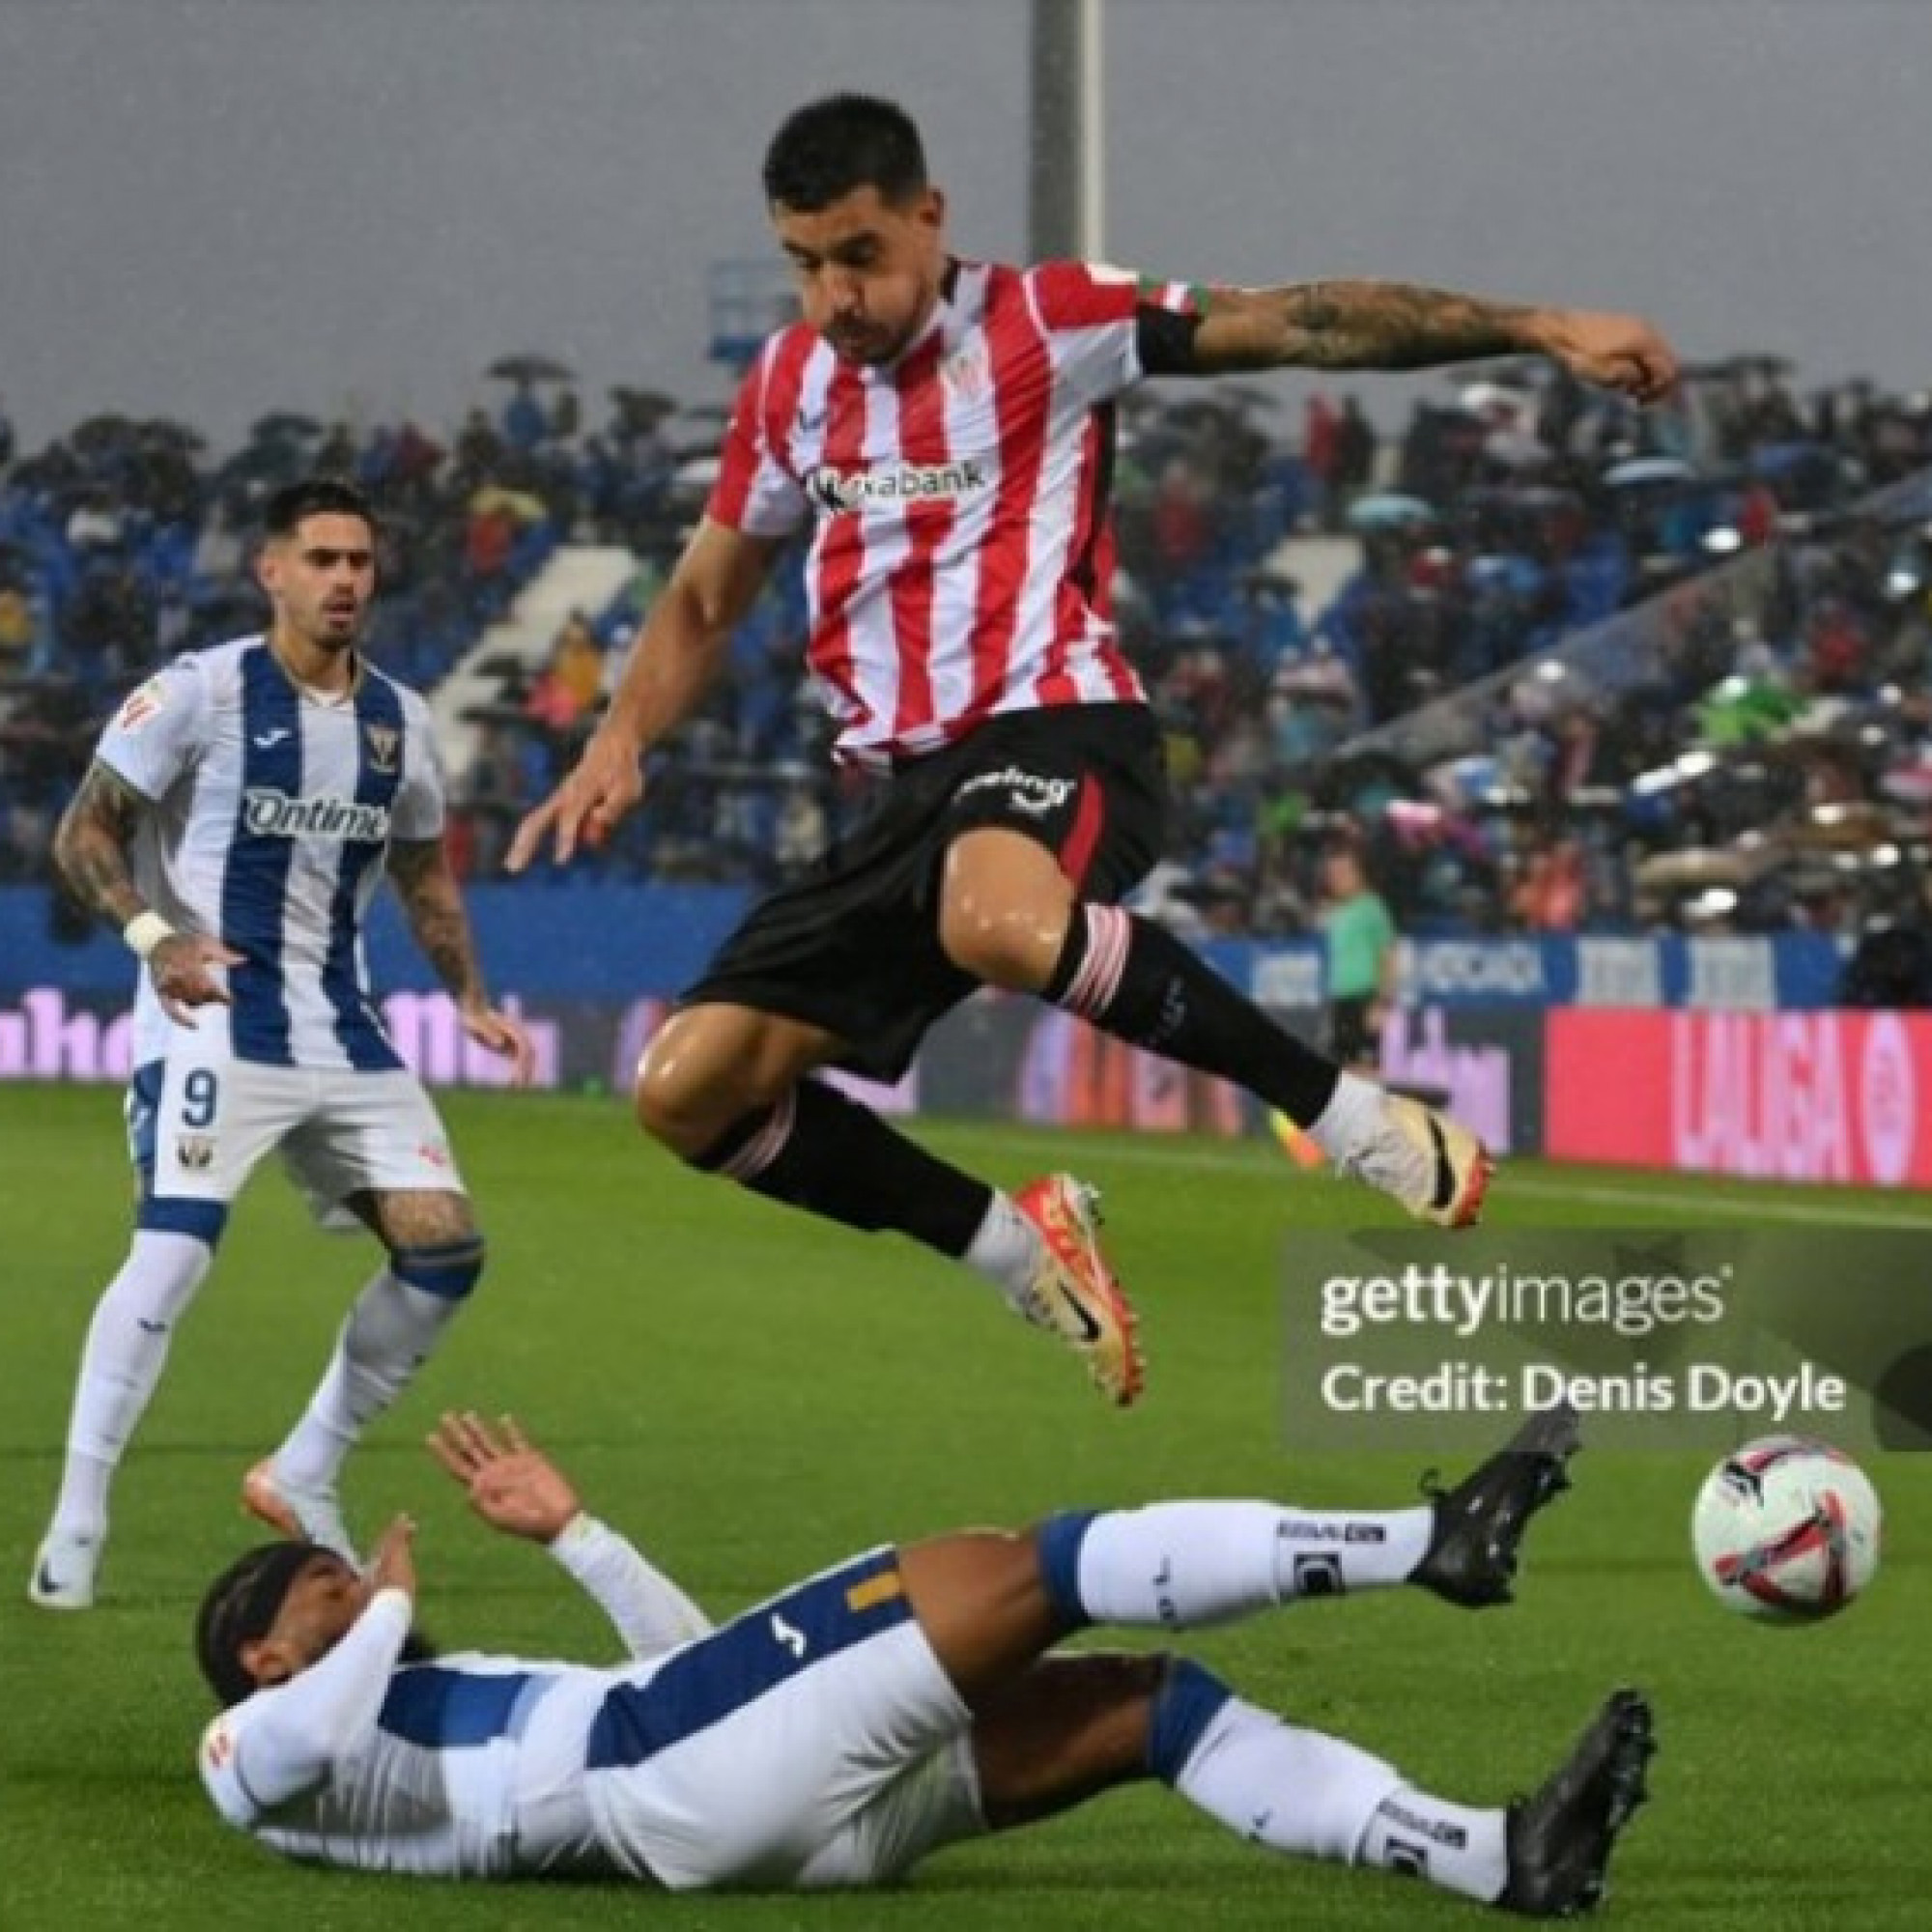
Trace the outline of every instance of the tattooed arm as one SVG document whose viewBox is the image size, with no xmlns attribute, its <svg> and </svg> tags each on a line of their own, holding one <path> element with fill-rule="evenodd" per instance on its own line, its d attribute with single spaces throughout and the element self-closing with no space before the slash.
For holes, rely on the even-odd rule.
<svg viewBox="0 0 1932 1932">
<path fill-rule="evenodd" d="M 70 891 L 98 917 L 121 929 L 149 908 L 133 883 L 128 853 L 140 816 L 150 808 L 150 801 L 99 758 L 91 764 L 56 830 L 53 858 Z"/>
<path fill-rule="evenodd" d="M 534 1048 L 519 1021 L 490 1005 L 461 892 L 440 838 L 419 840 L 392 840 L 388 850 L 387 870 L 417 945 L 457 1004 L 464 1028 L 471 1037 L 510 1060 L 516 1084 L 526 1084 L 534 1068 Z"/>
<path fill-rule="evenodd" d="M 128 851 L 139 821 L 152 803 L 101 759 L 94 760 L 60 822 L 53 845 L 53 858 L 68 888 L 96 915 L 120 929 L 146 960 L 163 1009 L 179 1024 L 193 1028 L 192 1009 L 212 1003 L 228 1004 L 230 996 L 216 969 L 241 963 L 241 957 L 213 935 L 176 932 L 145 902 L 132 878 Z"/>
<path fill-rule="evenodd" d="M 1663 396 L 1676 381 L 1676 359 L 1667 343 L 1649 324 L 1634 316 L 1495 301 L 1465 294 L 1394 282 L 1341 280 L 1261 290 L 1214 289 L 1194 339 L 1194 368 L 1203 373 L 1295 366 L 1330 369 L 1412 369 L 1523 353 L 1548 355 L 1578 377 L 1648 403 Z"/>
</svg>

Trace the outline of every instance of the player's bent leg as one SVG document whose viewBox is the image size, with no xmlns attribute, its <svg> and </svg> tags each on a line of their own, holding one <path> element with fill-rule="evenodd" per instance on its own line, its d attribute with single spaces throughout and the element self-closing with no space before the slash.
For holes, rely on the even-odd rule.
<svg viewBox="0 0 1932 1932">
<path fill-rule="evenodd" d="M 967 1706 L 975 1711 L 1001 1693 L 1069 1630 L 1074 1628 L 1049 1587 L 1038 1535 L 986 1530 L 955 1533 L 903 1546 L 897 1554 L 904 1594 L 936 1659 Z"/>
<path fill-rule="evenodd" d="M 199 1233 L 142 1227 L 134 1235 L 128 1256 L 97 1304 L 85 1342 L 71 1409 L 60 1492 L 47 1533 L 36 1553 L 29 1584 L 30 1600 L 43 1607 L 79 1609 L 93 1605 L 106 1534 L 111 1478 L 162 1376 L 174 1329 L 209 1271 L 227 1210 L 220 1204 L 191 1202 L 174 1219 L 197 1224 Z"/>
<path fill-rule="evenodd" d="M 823 1029 L 781 1015 L 720 1002 L 688 1007 L 674 1012 L 651 1041 L 639 1063 L 635 1089 L 636 1115 L 642 1129 L 682 1158 L 696 1162 L 710 1152 L 741 1122 L 779 1103 L 807 1073 L 837 1056 L 842 1042 Z"/>
<path fill-rule="evenodd" d="M 1062 1636 L 1098 1623 L 1180 1630 L 1212 1626 L 1294 1601 L 1416 1584 L 1462 1605 L 1506 1601 L 1528 1522 L 1568 1487 L 1567 1463 L 1579 1446 L 1578 1417 L 1566 1404 L 1530 1417 L 1497 1452 L 1449 1491 L 1425 1485 L 1426 1503 L 1399 1510 L 1319 1511 L 1259 1499 L 1183 1499 L 1102 1512 L 1065 1512 L 1020 1535 L 978 1530 L 910 1546 L 900 1554 L 906 1591 L 943 1665 L 974 1708 Z"/>
<path fill-rule="evenodd" d="M 1015 1313 L 1067 1341 L 1111 1401 L 1126 1404 L 1139 1392 L 1143 1377 L 1131 1311 L 1099 1249 L 1093 1192 L 1066 1177 L 1049 1177 L 1011 1198 L 929 1153 L 868 1108 L 807 1072 L 839 1054 L 842 1042 L 824 1031 L 744 1008 L 719 1003 L 691 1007 L 673 1016 L 643 1057 L 637 1091 L 639 1119 L 647 1131 L 695 1166 L 737 1181 L 752 1191 L 864 1232 L 896 1231 L 970 1266 L 999 1287 Z"/>
<path fill-rule="evenodd" d="M 1044 1656 L 975 1711 L 972 1739 L 980 1806 L 988 1831 L 1012 1829 L 1044 1819 L 1119 1785 L 1151 1776 L 1150 1740 L 1155 1705 L 1173 1662 L 1162 1654 L 1085 1653 Z"/>
<path fill-rule="evenodd" d="M 242 1484 L 246 1509 L 285 1534 L 316 1542 L 355 1561 L 355 1546 L 342 1516 L 336 1485 L 342 1463 L 370 1422 L 393 1405 L 474 1289 L 485 1263 L 485 1247 L 467 1196 L 450 1190 L 388 1189 L 357 1191 L 347 1205 L 385 1241 L 388 1263 L 364 1286 L 341 1326 L 329 1363 L 301 1419 L 276 1451 L 249 1470 Z"/>
<path fill-rule="evenodd" d="M 1342 1170 L 1389 1194 L 1415 1217 L 1445 1227 L 1468 1227 L 1478 1218 L 1494 1165 L 1479 1138 L 1447 1116 L 1350 1074 L 1281 1027 L 1182 942 L 1153 923 L 1116 905 L 1075 901 L 1072 888 L 1047 848 L 1011 830 L 981 828 L 960 836 L 949 849 L 941 917 L 942 944 L 956 965 L 992 984 L 1034 992 L 1134 1046 L 1241 1086 L 1311 1134 Z"/>
<path fill-rule="evenodd" d="M 1039 993 L 1046 987 L 1065 948 L 1075 906 L 1075 889 L 1049 847 L 1018 831 L 984 825 L 959 834 L 948 846 L 942 877 L 939 933 L 942 949 L 954 965 L 982 982 L 1014 991 Z"/>
</svg>

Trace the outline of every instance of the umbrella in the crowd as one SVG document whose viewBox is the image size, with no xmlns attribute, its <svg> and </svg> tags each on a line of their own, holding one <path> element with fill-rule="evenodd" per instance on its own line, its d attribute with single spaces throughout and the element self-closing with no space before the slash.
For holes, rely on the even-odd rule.
<svg viewBox="0 0 1932 1932">
<path fill-rule="evenodd" d="M 198 430 L 171 418 L 151 418 L 137 424 L 137 433 L 142 441 L 151 447 L 191 452 L 202 450 L 208 446 L 207 438 Z"/>
<path fill-rule="evenodd" d="M 322 435 L 324 425 L 313 416 L 289 411 L 276 411 L 257 418 L 250 428 L 253 440 L 268 441 L 301 440 Z"/>
<path fill-rule="evenodd" d="M 653 424 L 675 412 L 679 406 L 675 398 L 662 391 L 620 384 L 611 386 L 609 392 L 616 411 L 625 421 L 639 424 Z"/>
<path fill-rule="evenodd" d="M 1605 470 L 1602 480 L 1605 486 L 1615 489 L 1664 485 L 1691 480 L 1697 474 L 1692 465 L 1680 458 L 1663 456 L 1646 456 L 1627 459 Z"/>
<path fill-rule="evenodd" d="M 1369 494 L 1356 498 L 1349 507 L 1346 520 L 1350 527 L 1359 531 L 1409 526 L 1435 521 L 1438 514 L 1434 505 L 1419 497 L 1400 493 L 1386 492 Z"/>
<path fill-rule="evenodd" d="M 1634 882 L 1643 890 L 1687 890 L 1716 886 L 1734 888 L 1747 883 L 1770 863 L 1770 855 L 1715 847 L 1694 847 L 1650 856 L 1639 862 L 1634 870 Z"/>
<path fill-rule="evenodd" d="M 85 454 L 114 449 L 122 446 L 133 437 L 135 427 L 131 419 L 124 414 L 109 412 L 88 417 L 74 427 L 67 440 L 75 451 Z"/>
<path fill-rule="evenodd" d="M 555 358 L 542 353 L 525 352 L 500 356 L 490 364 L 485 372 L 490 378 L 523 383 L 568 382 L 576 380 L 574 371 Z"/>
</svg>

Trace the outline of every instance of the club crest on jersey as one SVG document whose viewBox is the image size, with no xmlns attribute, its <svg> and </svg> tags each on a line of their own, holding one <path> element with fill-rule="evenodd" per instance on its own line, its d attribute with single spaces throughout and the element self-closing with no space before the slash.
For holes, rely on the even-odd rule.
<svg viewBox="0 0 1932 1932">
<path fill-rule="evenodd" d="M 252 787 L 243 793 L 243 821 L 246 831 L 257 836 L 289 838 L 312 837 L 356 842 L 384 842 L 389 836 L 390 812 L 386 806 L 364 803 L 327 794 L 301 799 L 269 787 Z"/>
<path fill-rule="evenodd" d="M 209 1170 L 213 1165 L 214 1147 L 213 1138 L 205 1135 L 183 1134 L 177 1140 L 177 1158 L 179 1166 L 185 1171 L 199 1172 Z"/>
<path fill-rule="evenodd" d="M 837 515 L 902 503 L 959 499 L 980 494 L 992 484 L 991 465 L 976 456 L 943 464 L 896 464 L 858 469 L 841 469 L 830 465 L 816 466 L 805 477 L 806 494 L 822 512 Z"/>
<path fill-rule="evenodd" d="M 379 775 L 393 775 L 397 770 L 402 733 L 394 726 L 373 722 L 364 724 L 363 730 L 372 769 Z"/>
<path fill-rule="evenodd" d="M 941 383 L 947 391 L 963 401 L 976 400 L 989 392 L 990 384 L 989 359 L 983 343 L 970 340 L 941 365 L 939 373 Z"/>
</svg>

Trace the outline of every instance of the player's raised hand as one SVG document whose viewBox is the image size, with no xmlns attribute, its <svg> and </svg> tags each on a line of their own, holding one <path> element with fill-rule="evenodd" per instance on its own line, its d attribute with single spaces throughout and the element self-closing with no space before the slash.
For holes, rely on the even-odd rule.
<svg viewBox="0 0 1932 1932">
<path fill-rule="evenodd" d="M 479 1003 L 459 1008 L 460 1022 L 469 1037 L 511 1062 L 512 1083 L 519 1087 L 528 1086 L 535 1069 L 535 1048 L 528 1033 L 516 1017 L 500 1009 Z"/>
<path fill-rule="evenodd" d="M 380 1538 L 364 1573 L 371 1595 L 384 1587 L 399 1587 L 414 1601 L 417 1585 L 412 1545 L 416 1529 L 414 1520 L 404 1514 L 392 1520 Z"/>
<path fill-rule="evenodd" d="M 506 1533 L 545 1543 L 553 1542 L 582 1510 L 576 1492 L 551 1460 L 531 1444 L 515 1419 L 506 1415 L 494 1424 L 473 1412 L 445 1412 L 426 1442 L 434 1457 L 467 1491 L 471 1507 L 488 1524 Z"/>
<path fill-rule="evenodd" d="M 1646 404 L 1660 401 L 1675 387 L 1679 373 L 1676 355 L 1662 335 L 1643 318 L 1625 314 L 1578 310 L 1549 310 L 1538 314 L 1538 330 L 1545 352 L 1580 379 Z"/>
<path fill-rule="evenodd" d="M 220 974 L 227 968 L 243 963 L 243 955 L 211 935 L 179 932 L 159 941 L 149 954 L 148 967 L 161 1006 L 171 1020 L 191 1030 L 197 1025 L 191 1009 L 210 1004 L 232 1004 L 232 997 Z"/>
<path fill-rule="evenodd" d="M 550 797 L 526 814 L 518 827 L 504 864 L 511 874 L 523 871 L 549 838 L 557 864 L 568 864 L 582 842 L 593 849 L 600 847 L 615 825 L 642 798 L 643 782 L 637 741 L 607 724 L 591 736 L 577 766 Z"/>
</svg>

